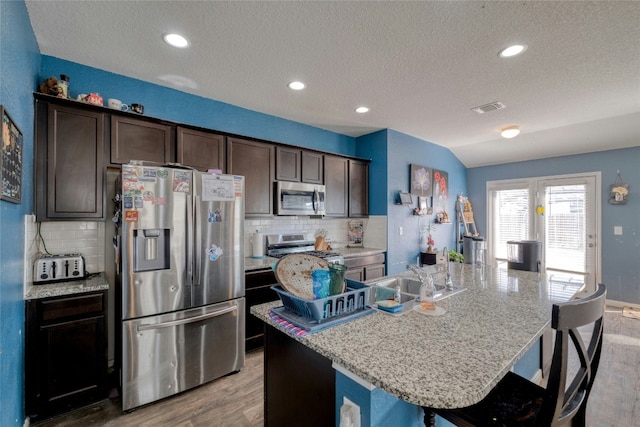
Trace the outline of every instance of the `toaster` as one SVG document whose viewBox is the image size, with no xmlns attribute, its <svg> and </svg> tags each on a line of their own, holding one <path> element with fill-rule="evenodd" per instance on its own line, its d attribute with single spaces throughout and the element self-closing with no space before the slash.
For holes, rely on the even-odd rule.
<svg viewBox="0 0 640 427">
<path fill-rule="evenodd" d="M 66 254 L 64 255 L 47 255 L 36 260 L 35 265 L 35 270 L 33 280 L 35 284 L 41 284 L 81 279 L 85 279 L 85 265 L 83 256 L 79 254 Z"/>
</svg>

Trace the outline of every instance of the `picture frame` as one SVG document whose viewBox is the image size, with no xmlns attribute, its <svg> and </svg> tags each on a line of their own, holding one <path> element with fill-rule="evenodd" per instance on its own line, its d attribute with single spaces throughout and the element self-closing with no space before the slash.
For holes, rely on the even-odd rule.
<svg viewBox="0 0 640 427">
<path fill-rule="evenodd" d="M 448 192 L 448 174 L 446 171 L 438 170 L 433 170 L 433 204 L 434 212 L 438 213 L 442 212 L 446 212 L 447 208 Z"/>
<path fill-rule="evenodd" d="M 21 204 L 22 188 L 22 171 L 24 146 L 23 139 L 23 134 L 13 120 L 4 106 L 0 104 L 0 112 L 2 133 L 0 139 L 0 177 L 1 181 L 0 194 L 0 199 L 17 204 Z"/>
<path fill-rule="evenodd" d="M 424 166 L 414 164 L 410 164 L 410 192 L 411 194 L 423 197 L 431 197 L 433 192 L 432 187 L 432 182 L 433 178 L 432 169 Z"/>
<path fill-rule="evenodd" d="M 413 200 L 411 194 L 407 192 L 399 192 L 400 204 L 403 205 L 411 205 L 413 204 Z"/>
</svg>

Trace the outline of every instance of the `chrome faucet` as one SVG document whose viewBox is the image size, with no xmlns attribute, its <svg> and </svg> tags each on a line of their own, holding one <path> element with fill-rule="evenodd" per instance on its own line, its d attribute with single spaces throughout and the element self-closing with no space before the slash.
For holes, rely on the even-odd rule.
<svg viewBox="0 0 640 427">
<path fill-rule="evenodd" d="M 443 254 L 446 258 L 445 271 L 446 272 L 444 285 L 446 290 L 453 290 L 453 286 L 450 271 L 450 260 L 448 248 L 445 246 L 443 250 Z"/>
<path fill-rule="evenodd" d="M 432 298 L 438 297 L 442 293 L 437 292 L 434 283 L 432 275 L 428 273 L 427 281 L 425 282 L 424 278 L 419 267 L 412 265 L 407 265 L 406 268 L 411 271 L 415 273 L 419 280 L 421 285 L 419 292 L 419 300 L 422 300 L 428 296 Z"/>
<path fill-rule="evenodd" d="M 409 270 L 415 273 L 419 280 L 421 284 L 421 285 L 425 285 L 425 283 L 424 279 L 420 273 L 420 271 L 419 267 L 409 264 L 405 267 Z"/>
</svg>

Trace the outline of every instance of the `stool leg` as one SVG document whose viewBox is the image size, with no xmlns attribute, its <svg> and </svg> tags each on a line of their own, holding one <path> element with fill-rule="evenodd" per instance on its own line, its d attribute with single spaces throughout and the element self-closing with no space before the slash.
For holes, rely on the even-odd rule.
<svg viewBox="0 0 640 427">
<path fill-rule="evenodd" d="M 424 423 L 425 427 L 435 427 L 435 413 L 431 410 L 429 408 L 423 407 L 424 415 Z"/>
</svg>

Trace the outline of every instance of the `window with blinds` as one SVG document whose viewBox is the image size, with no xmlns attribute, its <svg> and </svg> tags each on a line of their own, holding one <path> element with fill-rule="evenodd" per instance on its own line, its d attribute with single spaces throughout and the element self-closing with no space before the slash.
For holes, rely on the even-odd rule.
<svg viewBox="0 0 640 427">
<path fill-rule="evenodd" d="M 496 190 L 491 193 L 494 214 L 497 214 L 497 218 L 492 225 L 492 237 L 494 252 L 494 257 L 499 260 L 507 260 L 507 242 L 514 240 L 530 240 L 529 235 L 530 226 L 529 222 L 530 214 L 530 193 L 528 188 L 523 189 L 514 189 Z"/>
<path fill-rule="evenodd" d="M 546 185 L 544 193 L 545 201 L 545 259 L 547 268 L 582 273 L 586 272 L 586 253 L 588 249 L 586 238 L 587 234 L 586 225 L 588 220 L 587 191 L 586 184 L 578 185 L 562 185 L 554 186 Z"/>
</svg>

